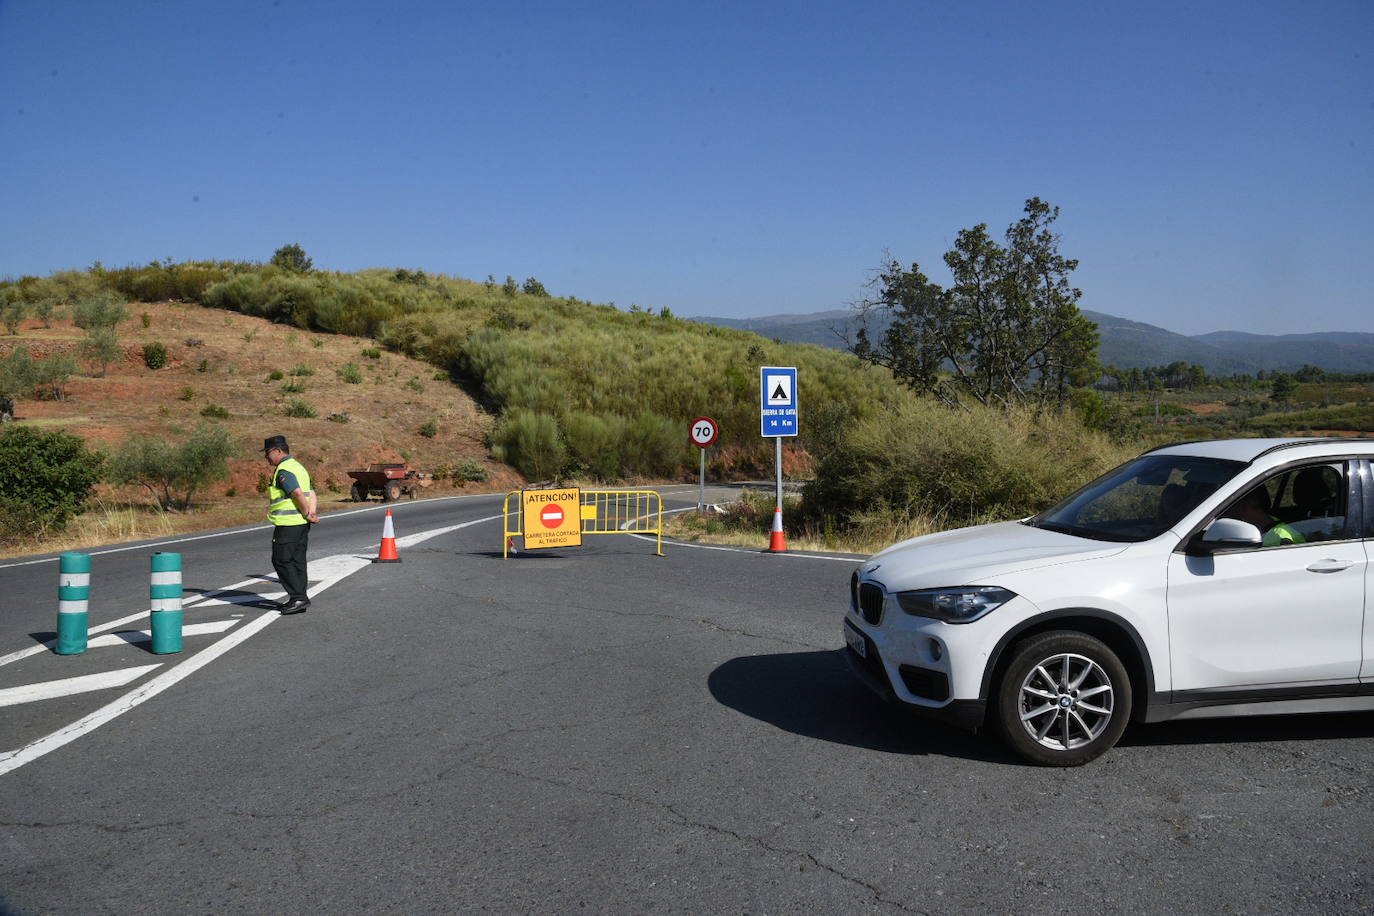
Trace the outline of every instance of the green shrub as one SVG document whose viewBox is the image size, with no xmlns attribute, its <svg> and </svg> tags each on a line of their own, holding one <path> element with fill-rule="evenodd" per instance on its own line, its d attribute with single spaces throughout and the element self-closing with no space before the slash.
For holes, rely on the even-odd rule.
<svg viewBox="0 0 1374 916">
<path fill-rule="evenodd" d="M 168 352 L 165 344 L 159 341 L 153 341 L 143 345 L 142 351 L 144 364 L 149 370 L 157 370 L 162 368 L 167 364 Z"/>
<path fill-rule="evenodd" d="M 623 457 L 621 445 L 624 438 L 626 421 L 618 416 L 603 417 L 583 412 L 574 412 L 569 415 L 565 423 L 565 439 L 574 472 L 586 474 L 598 480 L 609 481 L 619 479 L 623 473 Z"/>
<path fill-rule="evenodd" d="M 940 528 L 1022 517 L 1041 510 L 1100 473 L 1134 455 L 1138 448 L 1113 444 L 1105 435 L 1084 429 L 1074 416 L 1003 411 L 978 407 L 967 410 L 949 410 L 928 401 L 913 400 L 899 403 L 887 414 L 853 424 L 842 442 L 822 457 L 813 482 L 804 490 L 804 512 L 814 522 L 853 526 L 871 523 L 875 514 L 897 523 L 920 517 L 935 520 Z"/>
<path fill-rule="evenodd" d="M 275 369 L 269 373 L 268 380 L 271 381 L 277 381 L 285 378 L 284 374 L 281 370 Z"/>
<path fill-rule="evenodd" d="M 298 364 L 290 370 L 288 374 L 297 377 L 306 377 L 313 376 L 315 370 L 314 369 L 303 364 Z"/>
<path fill-rule="evenodd" d="M 470 458 L 460 458 L 447 473 L 456 482 L 486 482 L 489 478 L 489 471 L 480 461 Z"/>
<path fill-rule="evenodd" d="M 353 362 L 346 363 L 336 371 L 340 379 L 346 383 L 353 384 L 360 384 L 363 380 L 362 372 L 358 366 Z"/>
<path fill-rule="evenodd" d="M 362 350 L 362 356 L 369 359 L 380 359 L 381 355 L 380 349 L 376 348 L 366 348 Z"/>
<path fill-rule="evenodd" d="M 297 379 L 292 379 L 280 386 L 280 391 L 287 394 L 300 393 L 304 391 L 306 387 L 304 383 Z"/>
<path fill-rule="evenodd" d="M 299 418 L 315 418 L 317 415 L 315 408 L 307 402 L 301 399 L 291 399 L 284 409 L 284 415 L 288 417 Z"/>
<path fill-rule="evenodd" d="M 432 418 L 422 423 L 418 430 L 418 434 L 427 438 L 433 438 L 437 435 L 438 427 L 436 419 Z"/>
<path fill-rule="evenodd" d="M 1269 413 L 1253 417 L 1246 424 L 1251 431 L 1267 434 L 1275 434 L 1306 429 L 1341 430 L 1374 434 L 1374 404 L 1344 404 L 1285 413 Z"/>
<path fill-rule="evenodd" d="M 144 312 L 140 314 L 141 325 L 145 329 L 151 328 L 151 318 L 150 313 Z"/>
<path fill-rule="evenodd" d="M 82 511 L 102 473 L 105 459 L 101 454 L 88 451 L 80 437 L 60 431 L 47 431 L 19 424 L 6 424 L 0 428 L 0 544 L 12 545 L 62 530 L 70 519 Z"/>
<path fill-rule="evenodd" d="M 211 403 L 205 406 L 200 412 L 200 416 L 212 419 L 228 419 L 230 415 L 228 409 L 220 405 Z"/>
<path fill-rule="evenodd" d="M 626 469 L 629 473 L 651 477 L 671 476 L 679 467 L 687 463 L 689 449 L 695 449 L 687 443 L 684 425 L 644 411 L 637 415 L 626 424 L 622 446 L 622 453 Z"/>
<path fill-rule="evenodd" d="M 548 480 L 558 475 L 563 467 L 567 454 L 559 432 L 558 423 L 553 417 L 517 408 L 501 418 L 492 432 L 492 452 L 497 459 L 513 466 L 530 480 Z"/>
<path fill-rule="evenodd" d="M 177 399 L 186 402 L 192 401 L 195 396 L 195 390 L 189 386 L 183 387 Z"/>
</svg>

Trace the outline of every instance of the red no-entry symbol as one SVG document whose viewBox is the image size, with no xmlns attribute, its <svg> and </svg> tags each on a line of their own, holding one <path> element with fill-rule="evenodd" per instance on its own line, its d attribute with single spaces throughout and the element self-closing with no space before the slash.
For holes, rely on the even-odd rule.
<svg viewBox="0 0 1374 916">
<path fill-rule="evenodd" d="M 549 504 L 542 508 L 540 515 L 540 521 L 547 529 L 554 529 L 560 526 L 564 519 L 564 512 L 560 505 L 554 504 Z"/>
</svg>

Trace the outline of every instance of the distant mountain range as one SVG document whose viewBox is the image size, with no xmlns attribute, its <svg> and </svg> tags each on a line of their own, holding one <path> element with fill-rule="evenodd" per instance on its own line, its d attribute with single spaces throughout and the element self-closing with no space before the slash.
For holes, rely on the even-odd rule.
<svg viewBox="0 0 1374 916">
<path fill-rule="evenodd" d="M 1252 374 L 1260 370 L 1293 371 L 1308 363 L 1333 372 L 1374 372 L 1374 334 L 1357 332 L 1326 332 L 1280 335 L 1264 335 L 1233 331 L 1221 331 L 1193 336 L 1182 335 L 1159 327 L 1085 309 L 1082 314 L 1098 324 L 1100 336 L 1099 359 L 1104 364 L 1127 368 L 1164 365 L 1177 361 L 1203 366 L 1210 375 Z M 849 310 L 835 310 L 804 314 L 787 314 L 745 319 L 702 317 L 691 319 L 706 324 L 749 330 L 767 338 L 845 349 L 845 335 L 852 339 L 855 326 L 854 317 Z"/>
</svg>

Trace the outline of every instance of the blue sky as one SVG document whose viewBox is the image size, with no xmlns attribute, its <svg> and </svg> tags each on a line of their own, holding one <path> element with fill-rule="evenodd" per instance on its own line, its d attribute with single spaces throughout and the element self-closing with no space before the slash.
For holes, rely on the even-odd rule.
<svg viewBox="0 0 1374 916">
<path fill-rule="evenodd" d="M 1374 2 L 837 3 L 361 3 L 344 0 L 213 2 L 0 0 L 0 277 L 169 258 L 266 260 L 279 245 L 299 242 L 321 268 L 408 267 L 470 278 L 536 277 L 554 294 L 697 315 L 748 316 L 842 308 L 858 298 L 886 251 L 944 281 L 942 257 L 960 228 L 986 222 L 998 238 L 1031 195 L 1061 206 L 1062 254 L 1078 259 L 1082 306 L 1190 334 L 1231 328 L 1266 333 L 1374 329 L 1374 299 L 1368 277 L 1374 234 Z"/>
</svg>

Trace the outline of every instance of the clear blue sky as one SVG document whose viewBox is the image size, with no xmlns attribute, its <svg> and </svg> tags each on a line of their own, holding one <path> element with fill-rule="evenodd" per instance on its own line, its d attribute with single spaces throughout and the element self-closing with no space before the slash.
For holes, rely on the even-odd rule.
<svg viewBox="0 0 1374 916">
<path fill-rule="evenodd" d="M 746 316 L 845 308 L 887 253 L 946 280 L 942 257 L 959 229 L 985 221 L 998 238 L 1031 195 L 1061 206 L 1062 253 L 1078 259 L 1082 306 L 1188 333 L 1233 328 L 1267 333 L 1374 329 L 1374 1 L 1033 3 L 467 2 L 0 0 L 0 277 L 168 258 L 266 260 L 279 245 L 298 241 L 321 268 L 409 267 L 475 279 L 536 276 L 554 294 L 697 315 Z"/>
</svg>

